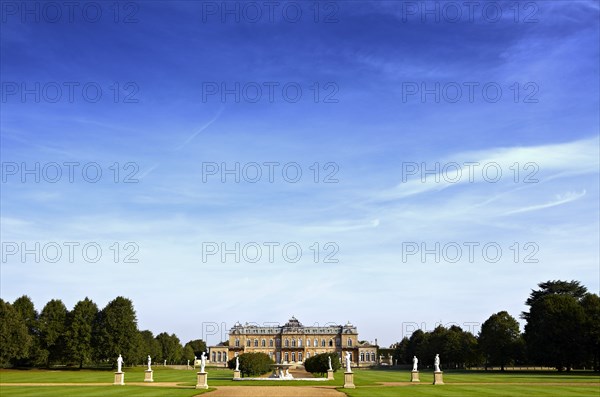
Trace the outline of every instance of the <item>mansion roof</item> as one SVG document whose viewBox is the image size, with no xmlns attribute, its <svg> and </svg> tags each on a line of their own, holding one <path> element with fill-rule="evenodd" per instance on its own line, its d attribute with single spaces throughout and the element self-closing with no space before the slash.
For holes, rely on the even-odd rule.
<svg viewBox="0 0 600 397">
<path fill-rule="evenodd" d="M 255 324 L 251 324 L 247 323 L 243 325 L 238 322 L 231 328 L 229 333 L 230 335 L 265 334 L 338 334 L 342 333 L 347 334 L 357 334 L 357 328 L 349 322 L 345 325 L 326 324 L 322 326 L 305 326 L 293 316 L 290 320 L 282 326 L 277 325 L 269 326 L 259 326 Z"/>
</svg>

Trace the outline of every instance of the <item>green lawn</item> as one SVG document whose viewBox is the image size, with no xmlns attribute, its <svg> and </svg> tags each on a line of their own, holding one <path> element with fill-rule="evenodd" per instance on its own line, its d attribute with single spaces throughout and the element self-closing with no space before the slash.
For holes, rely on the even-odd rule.
<svg viewBox="0 0 600 397">
<path fill-rule="evenodd" d="M 30 370 L 0 370 L 0 383 L 112 383 L 114 379 L 114 371 L 108 370 L 49 370 L 34 369 Z M 167 368 L 155 367 L 153 373 L 155 382 L 187 382 L 191 385 L 195 385 L 196 375 L 196 371 L 192 370 L 176 370 Z M 124 368 L 125 376 L 125 382 L 143 382 L 145 367 L 137 367 L 135 368 Z"/>
<path fill-rule="evenodd" d="M 442 397 L 483 396 L 522 397 L 572 397 L 579 396 L 600 397 L 600 375 L 587 372 L 579 372 L 563 373 L 542 371 L 519 372 L 447 371 L 443 374 L 446 385 L 432 386 L 433 372 L 425 371 L 420 373 L 421 383 L 398 386 L 382 386 L 379 382 L 407 382 L 410 378 L 410 371 L 356 369 L 354 378 L 357 389 L 339 389 L 351 397 L 431 396 Z M 155 387 L 127 385 L 127 383 L 143 381 L 145 367 L 124 368 L 126 386 L 112 386 L 114 371 L 92 370 L 0 370 L 0 383 L 105 383 L 107 386 L 71 386 L 0 386 L 0 397 L 44 397 L 49 396 L 93 397 L 97 396 L 158 397 L 190 397 L 204 392 L 192 388 L 196 382 L 196 370 L 180 370 L 158 367 L 154 368 L 154 382 L 173 382 L 190 388 Z M 226 369 L 206 368 L 209 374 L 208 381 L 210 387 L 229 385 L 247 386 L 296 385 L 301 386 L 322 385 L 343 386 L 343 373 L 339 370 L 335 375 L 335 380 L 330 382 L 292 381 L 288 382 L 274 381 L 248 381 L 236 382 L 232 381 L 233 371 Z"/>
<path fill-rule="evenodd" d="M 193 397 L 207 391 L 202 390 L 168 388 L 156 387 L 132 386 L 110 386 L 71 386 L 67 387 L 55 386 L 22 387 L 10 386 L 0 386 L 0 396 L 5 397 L 55 397 L 59 396 L 64 397 L 128 397 Z"/>
<path fill-rule="evenodd" d="M 350 397 L 425 397 L 429 396 L 434 397 L 466 397 L 470 396 L 477 397 L 561 397 L 596 397 L 600 395 L 600 387 L 588 386 L 532 386 L 510 385 L 501 384 L 493 385 L 462 386 L 445 384 L 440 386 L 426 385 L 414 385 L 398 387 L 366 387 L 354 389 L 341 389 Z"/>
<path fill-rule="evenodd" d="M 600 384 L 600 374 L 597 373 L 574 371 L 570 373 L 563 373 L 544 371 L 529 371 L 519 372 L 513 371 L 505 373 L 498 372 L 472 371 L 444 371 L 444 383 L 549 383 L 547 382 L 558 383 L 564 382 L 571 383 L 582 383 L 595 382 Z M 406 382 L 410 381 L 411 376 L 409 371 L 387 370 L 356 370 L 355 379 L 355 384 L 358 386 L 375 385 L 379 382 Z M 422 383 L 433 383 L 433 372 L 429 371 L 422 371 L 419 376 Z"/>
<path fill-rule="evenodd" d="M 112 383 L 114 379 L 114 371 L 71 370 L 65 371 L 35 369 L 33 370 L 0 370 L 0 383 Z M 228 369 L 220 368 L 207 368 L 209 386 L 235 385 L 252 386 L 259 386 L 282 385 L 282 381 L 232 381 L 233 371 Z M 178 370 L 167 368 L 155 367 L 153 377 L 155 382 L 176 382 L 183 386 L 195 386 L 197 370 Z M 135 368 L 124 368 L 125 376 L 125 383 L 132 382 L 143 382 L 145 367 L 137 367 Z M 343 382 L 343 374 L 338 371 L 335 380 L 327 382 L 309 381 L 285 382 L 286 385 L 328 385 L 341 386 Z"/>
</svg>

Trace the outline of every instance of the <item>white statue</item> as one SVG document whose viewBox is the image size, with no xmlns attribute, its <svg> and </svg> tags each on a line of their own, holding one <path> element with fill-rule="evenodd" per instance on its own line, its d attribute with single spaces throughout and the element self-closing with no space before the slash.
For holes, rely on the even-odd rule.
<svg viewBox="0 0 600 397">
<path fill-rule="evenodd" d="M 149 354 L 147 357 L 147 366 L 148 366 L 147 370 L 150 371 L 151 371 L 151 357 Z"/>
<path fill-rule="evenodd" d="M 328 356 L 328 361 L 329 371 L 332 371 L 332 365 L 331 356 Z"/>
<path fill-rule="evenodd" d="M 345 358 L 346 364 L 346 372 L 352 372 L 351 369 L 351 354 L 350 352 L 346 352 Z"/>
<path fill-rule="evenodd" d="M 240 357 L 236 356 L 236 359 L 235 364 L 236 362 L 235 370 L 238 371 L 239 371 L 239 358 Z"/>
<path fill-rule="evenodd" d="M 119 356 L 117 359 L 117 372 L 122 372 L 122 369 L 123 359 L 120 353 Z"/>
<path fill-rule="evenodd" d="M 418 372 L 417 366 L 418 368 L 418 358 L 415 356 L 413 356 L 413 367 L 412 371 L 416 372 L 417 370 Z"/>
<path fill-rule="evenodd" d="M 440 361 L 439 354 L 436 354 L 436 356 L 434 362 L 434 372 L 441 372 L 440 367 Z"/>
<path fill-rule="evenodd" d="M 205 352 L 202 352 L 201 359 L 201 367 L 200 372 L 204 372 L 206 363 L 206 356 Z"/>
<path fill-rule="evenodd" d="M 167 364 L 167 360 L 165 358 L 163 365 L 164 366 L 168 365 Z"/>
</svg>

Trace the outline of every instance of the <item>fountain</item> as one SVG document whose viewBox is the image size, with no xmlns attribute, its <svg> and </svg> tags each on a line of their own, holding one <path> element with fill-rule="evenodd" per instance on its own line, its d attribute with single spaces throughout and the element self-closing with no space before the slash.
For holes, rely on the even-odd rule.
<svg viewBox="0 0 600 397">
<path fill-rule="evenodd" d="M 289 364 L 286 362 L 283 363 L 279 363 L 270 365 L 273 367 L 273 374 L 268 377 L 271 379 L 294 379 L 292 375 L 289 372 L 289 368 L 293 366 L 292 364 Z"/>
<path fill-rule="evenodd" d="M 267 377 L 251 377 L 242 378 L 234 376 L 233 380 L 236 381 L 302 381 L 327 381 L 332 379 L 318 377 L 319 378 L 309 377 L 296 378 L 288 371 L 293 368 L 297 368 L 298 364 L 291 364 L 285 361 L 281 363 L 270 364 L 273 369 L 273 373 Z"/>
</svg>

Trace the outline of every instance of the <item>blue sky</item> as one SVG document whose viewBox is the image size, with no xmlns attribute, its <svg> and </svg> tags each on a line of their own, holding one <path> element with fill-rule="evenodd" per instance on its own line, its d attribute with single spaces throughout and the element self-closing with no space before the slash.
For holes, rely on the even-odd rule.
<svg viewBox="0 0 600 397">
<path fill-rule="evenodd" d="M 460 2 L 320 2 L 317 23 L 314 2 L 280 3 L 271 21 L 264 2 L 251 3 L 263 13 L 256 23 L 249 3 L 226 3 L 240 15 L 222 14 L 222 2 L 120 2 L 117 15 L 111 2 L 79 3 L 70 22 L 65 8 L 58 23 L 43 3 L 29 2 L 31 13 L 23 13 L 19 2 L 3 2 L 1 32 L 2 232 L 1 297 L 11 301 L 24 293 L 32 297 L 39 310 L 50 298 L 62 298 L 69 308 L 86 295 L 102 306 L 119 294 L 134 300 L 141 329 L 175 332 L 183 341 L 203 336 L 203 322 L 285 322 L 292 314 L 306 324 L 353 321 L 363 337 L 389 346 L 418 325 L 431 330 L 437 323 L 480 324 L 491 314 L 505 309 L 517 318 L 532 287 L 549 279 L 577 279 L 594 291 L 599 291 L 599 7 L 596 1 L 553 1 L 521 2 L 515 15 L 514 2 L 483 2 L 470 19 L 465 8 L 457 19 L 449 12 Z M 202 255 L 207 246 L 232 248 L 262 246 L 262 257 L 255 263 L 232 256 Z M 103 251 L 97 263 L 89 263 L 77 247 L 71 263 L 65 243 L 96 243 Z M 231 169 L 236 165 L 250 173 L 259 165 L 263 176 L 251 184 L 252 173 L 221 181 L 222 164 Z M 303 251 L 297 263 L 284 258 L 280 248 L 287 243 L 297 244 Z M 16 246 L 33 248 L 39 242 L 41 259 L 7 252 Z M 102 169 L 98 183 L 85 181 L 81 168 Z M 139 248 L 133 264 L 124 262 L 128 242 Z M 40 182 L 21 172 L 39 163 Z M 52 163 L 58 163 L 63 176 L 50 183 Z M 52 243 L 64 247 L 59 260 L 52 264 Z M 77 163 L 73 182 L 69 182 L 67 163 Z M 441 255 L 421 255 L 421 248 L 433 250 L 438 243 Z M 503 250 L 497 261 L 481 247 Z M 232 93 L 222 96 L 222 87 L 233 91 L 239 83 L 239 102 Z M 266 163 L 278 163 L 270 183 Z M 271 263 L 265 243 L 277 243 Z M 324 263 L 324 256 L 335 251 L 335 263 Z M 299 182 L 289 182 L 298 168 L 303 172 Z M 438 19 L 421 11 L 439 8 Z M 137 183 L 122 183 L 130 172 Z M 297 22 L 291 22 L 296 10 L 303 12 Z M 93 23 L 95 6 L 103 12 Z M 115 184 L 114 162 L 120 170 Z M 206 173 L 217 164 L 217 175 Z M 115 262 L 115 242 L 121 253 Z M 303 94 L 293 101 L 298 86 Z M 103 96 L 94 100 L 98 86 Z"/>
</svg>

